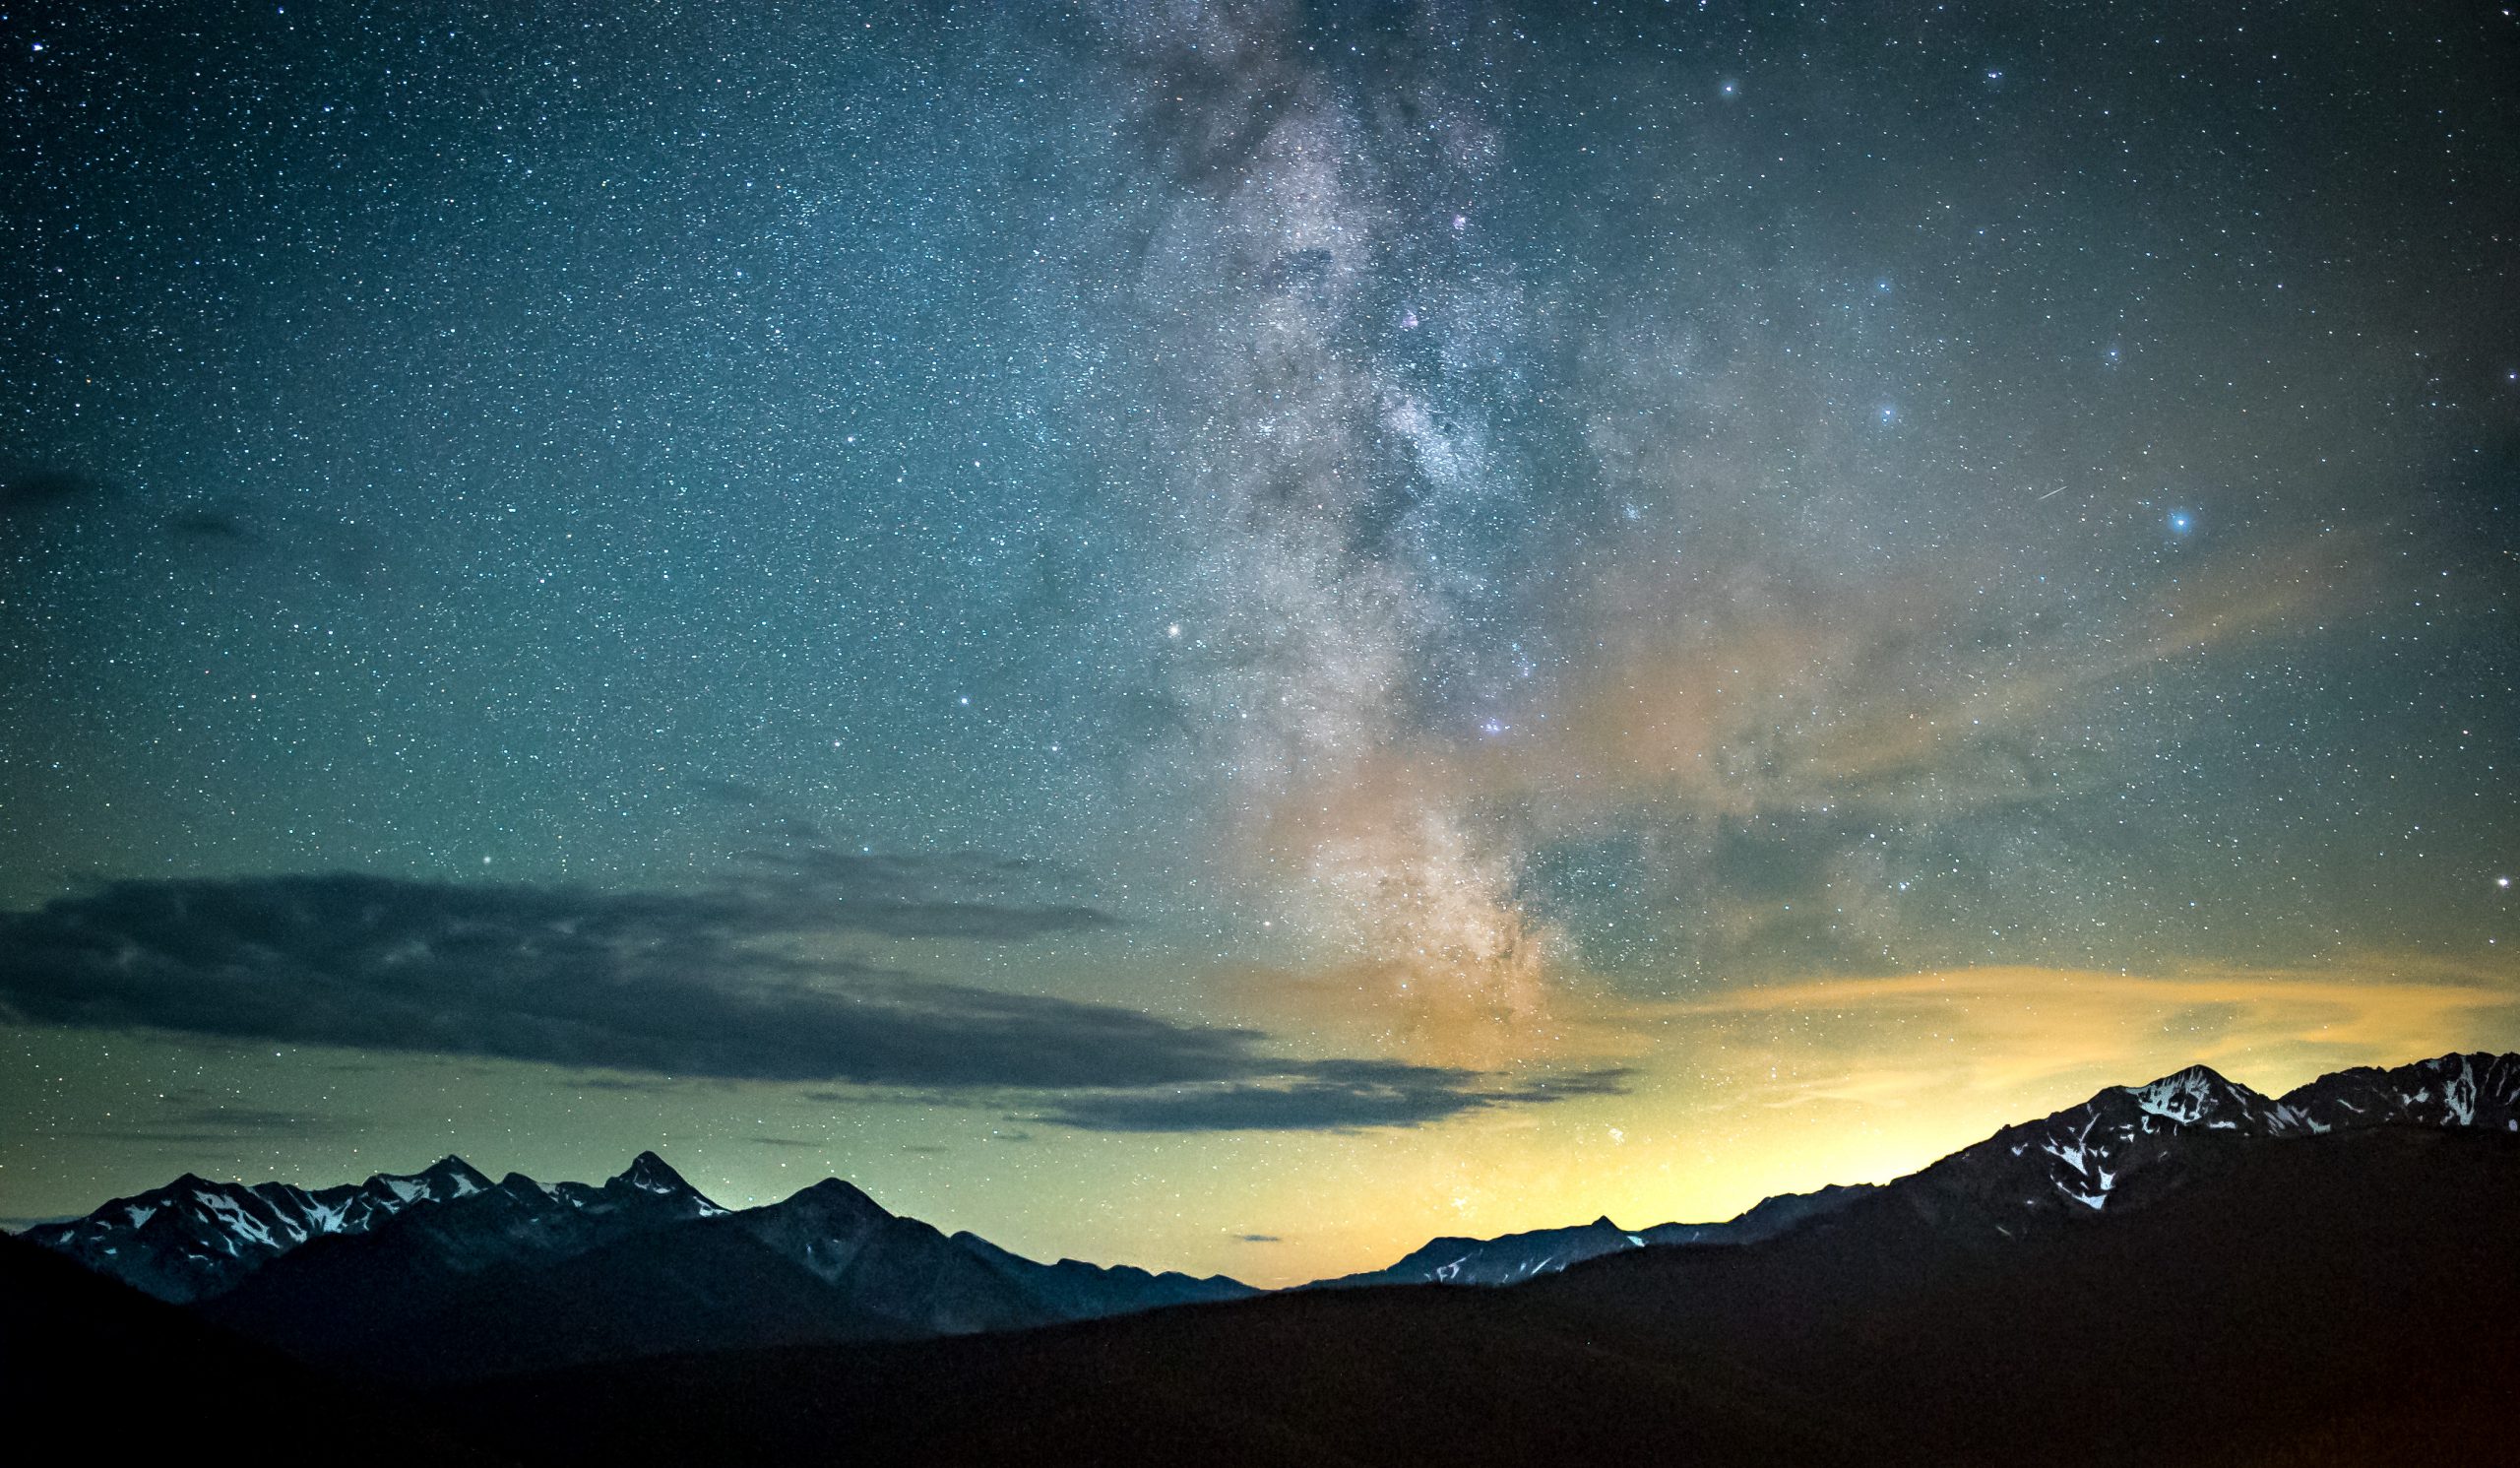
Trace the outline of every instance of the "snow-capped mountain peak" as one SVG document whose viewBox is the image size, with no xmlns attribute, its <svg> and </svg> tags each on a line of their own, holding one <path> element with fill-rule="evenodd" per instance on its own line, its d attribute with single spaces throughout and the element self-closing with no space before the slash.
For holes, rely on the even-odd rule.
<svg viewBox="0 0 2520 1468">
<path fill-rule="evenodd" d="M 2384 1123 L 2486 1128 L 2520 1132 L 2520 1054 L 2451 1053 L 2395 1067 L 2359 1067 L 2331 1073 L 2287 1094 L 2283 1104 L 2302 1117 L 2306 1128 L 2317 1131 Z"/>
<path fill-rule="evenodd" d="M 370 1181 L 413 1184 L 418 1188 L 417 1196 L 430 1201 L 447 1201 L 484 1191 L 492 1185 L 489 1179 L 460 1157 L 450 1154 L 413 1177 L 406 1179 L 381 1178 Z"/>
<path fill-rule="evenodd" d="M 499 1185 L 529 1207 L 539 1207 L 539 1199 L 549 1199 L 578 1212 L 593 1215 L 607 1215 L 627 1210 L 653 1218 L 682 1217 L 701 1218 L 722 1216 L 728 1211 L 705 1195 L 652 1150 L 636 1156 L 629 1167 L 597 1185 L 572 1181 L 545 1185 L 522 1175 L 513 1175 Z"/>
<path fill-rule="evenodd" d="M 675 1170 L 653 1151 L 642 1151 L 628 1168 L 607 1181 L 607 1187 L 622 1186 L 675 1200 L 696 1200 L 703 1205 L 702 1214 L 706 1216 L 727 1211 L 705 1197 Z"/>
<path fill-rule="evenodd" d="M 1977 1216 L 2002 1235 L 2020 1237 L 2016 1223 L 2048 1213 L 2080 1216 L 2123 1207 L 2127 1191 L 2176 1187 L 2199 1161 L 2198 1144 L 2214 1137 L 2281 1140 L 2390 1123 L 2520 1130 L 2520 1055 L 2453 1054 L 2391 1068 L 2360 1068 L 2331 1073 L 2274 1100 L 2197 1064 L 2142 1085 L 2108 1088 L 2080 1106 L 2009 1127 L 1927 1168 L 1910 1194 L 1939 1217 Z"/>
<path fill-rule="evenodd" d="M 2263 1111 L 2267 1100 L 2255 1092 L 2232 1082 L 2204 1065 L 2194 1065 L 2143 1085 L 2122 1088 L 2143 1112 L 2183 1125 L 2223 1123 L 2226 1127 L 2237 1127 Z"/>
<path fill-rule="evenodd" d="M 1982 1195 L 1980 1204 L 1999 1214 L 2034 1215 L 2049 1210 L 2100 1213 L 2117 1199 L 2128 1181 L 2177 1152 L 2184 1136 L 2197 1133 L 2259 1137 L 2287 1135 L 2306 1129 L 2300 1118 L 2282 1105 L 2204 1066 L 2193 1065 L 2144 1084 L 2107 1088 L 2082 1105 L 2001 1130 L 1996 1136 L 1940 1161 L 1923 1175 Z"/>
<path fill-rule="evenodd" d="M 439 1204 L 479 1193 L 491 1185 L 486 1178 L 459 1157 L 448 1156 L 415 1175 L 376 1174 L 358 1183 L 311 1189 L 277 1181 L 254 1184 L 207 1180 L 190 1172 L 152 1191 L 110 1201 L 85 1218 L 30 1229 L 26 1236 L 166 1300 L 189 1301 L 219 1294 L 269 1261 L 317 1237 L 360 1234 L 412 1207 Z"/>
</svg>

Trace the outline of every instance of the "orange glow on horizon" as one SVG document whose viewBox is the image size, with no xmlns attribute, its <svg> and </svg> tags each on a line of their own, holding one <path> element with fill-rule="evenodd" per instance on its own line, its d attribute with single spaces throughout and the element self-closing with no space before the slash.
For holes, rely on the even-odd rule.
<svg viewBox="0 0 2520 1468">
<path fill-rule="evenodd" d="M 2161 977 L 2011 965 L 1879 978 L 1829 978 L 1755 985 L 1685 1000 L 1561 1003 L 1544 1053 L 1553 1066 L 1618 1062 L 1637 1072 L 1629 1093 L 1477 1113 L 1429 1129 L 1359 1134 L 1265 1189 L 1270 1213 L 1301 1221 L 1248 1277 L 1282 1283 L 1381 1266 L 1443 1233 L 1482 1237 L 1610 1218 L 1625 1226 L 1730 1218 L 1767 1195 L 1903 1176 L 2012 1123 L 2075 1105 L 2108 1086 L 2136 1084 L 2198 1062 L 2272 1096 L 2338 1068 L 2410 1061 L 2455 1050 L 2520 1050 L 2520 974 L 2410 955 L 2362 955 L 2317 970 L 2188 968 Z"/>
</svg>

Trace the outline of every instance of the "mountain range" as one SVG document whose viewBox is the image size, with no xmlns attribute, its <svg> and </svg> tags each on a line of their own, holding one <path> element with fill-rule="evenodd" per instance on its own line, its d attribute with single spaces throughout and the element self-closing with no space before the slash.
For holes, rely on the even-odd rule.
<svg viewBox="0 0 2520 1468">
<path fill-rule="evenodd" d="M 311 1190 L 279 1181 L 249 1185 L 213 1181 L 188 1174 L 145 1194 L 115 1199 L 79 1220 L 32 1227 L 22 1235 L 161 1300 L 184 1303 L 220 1294 L 263 1265 L 314 1238 L 362 1234 L 413 1204 L 449 1201 L 489 1188 L 489 1180 L 452 1156 L 416 1175 L 374 1175 L 364 1182 Z"/>
<path fill-rule="evenodd" d="M 1231 1280 L 1033 1259 L 892 1213 L 837 1179 L 758 1209 L 720 1208 L 651 1153 L 602 1185 L 489 1180 L 461 1161 L 321 1191 L 192 1179 L 27 1233 L 6 1256 L 15 1279 L 32 1242 L 157 1300 L 168 1339 L 225 1334 L 393 1392 L 421 1387 L 481 1444 L 516 1461 L 676 1461 L 669 1447 L 737 1459 L 825 1452 L 830 1435 L 862 1461 L 1174 1461 L 1185 1434 L 1215 1462 L 1507 1462 L 1569 1454 L 1600 1462 L 1664 1460 L 1688 1445 L 1708 1462 L 2248 1460 L 2214 1453 L 2327 1431 L 2344 1454 L 2268 1461 L 2388 1461 L 2405 1444 L 2459 1442 L 2520 1335 L 2520 1055 L 2468 1054 L 2329 1075 L 2274 1099 L 2196 1066 L 2013 1126 L 1897 1181 L 1775 1198 L 1727 1223 L 1622 1229 L 1607 1220 L 1488 1240 L 1437 1239 L 1387 1268 L 1268 1295 Z M 1626 1425 L 1576 1432 L 1554 1393 Z M 705 1394 L 752 1404 L 734 1420 Z"/>
<path fill-rule="evenodd" d="M 519 1174 L 350 1231 L 317 1236 L 191 1304 L 205 1317 L 309 1360 L 398 1378 L 470 1376 L 624 1356 L 800 1340 L 874 1340 L 1012 1329 L 1166 1305 L 1237 1298 L 1255 1293 L 1239 1282 L 1065 1261 L 1041 1265 L 966 1234 L 950 1238 L 921 1221 L 893 1216 L 850 1183 L 829 1179 L 773 1205 L 731 1212 L 703 1195 L 654 1153 L 642 1153 L 625 1172 L 598 1186 L 539 1183 Z M 226 1217 L 221 1193 L 197 1186 L 189 1202 L 204 1216 Z M 66 1231 L 93 1249 L 104 1241 L 91 1218 Z M 432 1174 L 478 1180 L 460 1160 L 447 1159 Z M 151 1263 L 124 1276 L 136 1284 L 168 1272 Z M 151 1204 L 118 1202 L 101 1211 L 128 1218 Z"/>
</svg>

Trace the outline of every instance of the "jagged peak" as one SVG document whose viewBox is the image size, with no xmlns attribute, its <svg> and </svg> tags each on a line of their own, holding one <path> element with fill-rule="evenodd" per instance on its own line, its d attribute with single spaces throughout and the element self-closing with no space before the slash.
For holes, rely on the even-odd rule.
<svg viewBox="0 0 2520 1468">
<path fill-rule="evenodd" d="M 2298 1089 L 2306 1091 L 2343 1078 L 2368 1076 L 2388 1076 L 2411 1072 L 2449 1074 L 2463 1071 L 2489 1071 L 2497 1067 L 2520 1067 L 2520 1053 L 2481 1052 L 2467 1053 L 2455 1052 L 2394 1065 L 2358 1066 L 2323 1075 Z"/>
<path fill-rule="evenodd" d="M 2272 1101 L 2249 1088 L 2232 1081 L 2204 1064 L 2193 1064 L 2143 1085 L 2117 1088 L 2144 1111 L 2183 1124 L 2191 1123 L 2235 1104 L 2243 1109 L 2271 1107 Z"/>
<path fill-rule="evenodd" d="M 473 1189 L 484 1189 L 491 1185 L 489 1179 L 458 1154 L 448 1154 L 424 1169 L 418 1176 L 457 1183 L 467 1183 Z"/>
<path fill-rule="evenodd" d="M 2231 1086 L 2236 1084 L 2207 1064 L 2193 1063 L 2142 1085 L 2123 1088 L 2132 1091 L 2163 1087 Z"/>
<path fill-rule="evenodd" d="M 359 1186 L 372 1195 L 383 1195 L 402 1203 L 467 1196 L 490 1188 L 490 1180 L 458 1155 L 448 1154 L 413 1174 L 377 1173 L 367 1177 Z"/>
<path fill-rule="evenodd" d="M 374 1173 L 354 1186 L 390 1209 L 417 1202 L 451 1200 L 488 1189 L 489 1180 L 457 1155 L 449 1154 L 417 1172 L 408 1174 Z"/>
<path fill-rule="evenodd" d="M 87 1214 L 30 1226 L 28 1232 L 43 1229 L 64 1229 L 100 1218 L 124 1219 L 135 1206 L 153 1217 L 174 1204 L 189 1202 L 192 1190 L 206 1188 L 225 1191 L 231 1184 L 216 1183 L 189 1172 L 167 1182 L 139 1193 L 111 1198 Z"/>
<path fill-rule="evenodd" d="M 1597 1229 L 1604 1229 L 1617 1232 L 1621 1232 L 1608 1216 L 1605 1214 L 1594 1221 L 1590 1227 Z"/>
<path fill-rule="evenodd" d="M 663 1193 L 679 1193 L 696 1191 L 682 1176 L 653 1150 L 639 1152 L 625 1171 L 608 1181 L 627 1184 L 645 1191 Z"/>
<path fill-rule="evenodd" d="M 2520 1053 L 2472 1052 L 2455 1052 L 2414 1062 L 2418 1065 L 2437 1069 L 2447 1069 L 2456 1064 L 2464 1063 L 2476 1068 L 2487 1068 L 2496 1065 L 2520 1065 Z"/>
</svg>

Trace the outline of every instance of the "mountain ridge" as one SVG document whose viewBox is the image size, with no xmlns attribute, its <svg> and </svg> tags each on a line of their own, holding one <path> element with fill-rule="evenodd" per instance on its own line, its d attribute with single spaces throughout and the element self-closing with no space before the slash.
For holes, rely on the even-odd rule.
<svg viewBox="0 0 2520 1468">
<path fill-rule="evenodd" d="M 1044 1266 L 968 1234 L 950 1237 L 923 1221 L 890 1214 L 855 1185 L 830 1178 L 770 1205 L 729 1211 L 706 1197 L 652 1152 L 601 1185 L 542 1184 L 516 1173 L 488 1188 L 386 1223 L 356 1238 L 315 1241 L 195 1307 L 216 1321 L 307 1359 L 404 1379 L 444 1379 L 555 1367 L 616 1354 L 727 1349 L 802 1340 L 901 1339 L 1017 1329 L 1176 1304 L 1239 1298 L 1258 1292 L 1239 1282 L 1065 1261 Z"/>
<path fill-rule="evenodd" d="M 193 1175 L 24 1236 L 108 1275 L 304 1357 L 419 1377 L 543 1369 L 619 1352 L 718 1350 L 810 1340 L 907 1339 L 1005 1331 L 1266 1294 L 1232 1278 L 1027 1258 L 976 1235 L 890 1213 L 855 1184 L 829 1178 L 769 1205 L 730 1211 L 707 1197 L 652 1150 L 602 1183 L 545 1183 L 513 1172 L 495 1183 L 460 1158 L 330 1188 L 210 1182 Z M 2000 1246 L 2150 1206 L 2228 1167 L 2227 1148 L 2387 1127 L 2520 1132 L 2520 1055 L 2474 1053 L 2331 1072 L 2274 1099 L 2197 1063 L 2138 1085 L 2104 1087 L 2083 1103 L 2006 1127 L 1889 1183 L 1841 1185 L 1770 1198 L 1727 1222 L 1622 1229 L 1610 1219 L 1482 1239 L 1435 1238 L 1388 1267 L 1293 1287 L 1338 1292 L 1384 1285 L 1514 1286 L 1611 1256 L 1670 1246 L 1745 1247 L 1810 1228 L 1874 1227 L 1891 1215 L 1914 1219 L 1951 1245 Z"/>
<path fill-rule="evenodd" d="M 2162 1193 L 2184 1185 L 2196 1138 L 2219 1136 L 2281 1141 L 2382 1126 L 2520 1131 L 2520 1054 L 2452 1053 L 2394 1066 L 2355 1068 L 2329 1073 L 2272 1098 L 2196 1063 L 2139 1085 L 2106 1087 L 2079 1105 L 2011 1125 L 1889 1183 L 1908 1205 L 1941 1218 L 1946 1226 L 2011 1237 L 2066 1217 L 2145 1206 Z"/>
<path fill-rule="evenodd" d="M 277 1181 L 253 1184 L 214 1181 L 187 1172 L 155 1189 L 110 1200 L 84 1217 L 30 1227 L 17 1236 L 53 1249 L 168 1303 L 182 1304 L 219 1294 L 269 1261 L 316 1238 L 361 1235 L 412 1205 L 452 1200 L 487 1190 L 491 1181 L 459 1157 L 447 1155 L 414 1175 L 374 1174 L 362 1181 L 312 1189 Z"/>
</svg>

